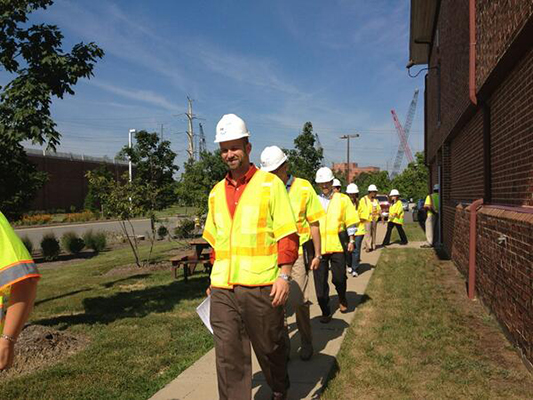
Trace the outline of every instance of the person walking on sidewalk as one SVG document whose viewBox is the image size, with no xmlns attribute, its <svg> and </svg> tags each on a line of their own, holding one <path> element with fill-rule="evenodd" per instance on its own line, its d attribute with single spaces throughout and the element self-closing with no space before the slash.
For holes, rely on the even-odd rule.
<svg viewBox="0 0 533 400">
<path fill-rule="evenodd" d="M 425 224 L 425 228 L 426 236 L 427 243 L 420 247 L 426 248 L 430 248 L 435 246 L 439 242 L 438 233 L 439 235 L 438 227 L 439 209 L 440 211 L 439 202 L 439 184 L 435 184 L 433 188 L 433 193 L 427 196 L 425 201 L 424 206 L 427 212 L 427 216 Z"/>
<path fill-rule="evenodd" d="M 366 232 L 364 242 L 364 247 L 366 252 L 370 252 L 374 250 L 376 245 L 377 226 L 378 220 L 384 221 L 381 212 L 381 207 L 376 197 L 378 191 L 376 185 L 372 184 L 368 188 L 368 193 L 359 203 L 359 216 L 366 221 L 365 226 Z"/>
<path fill-rule="evenodd" d="M 340 180 L 335 178 L 333 181 L 333 191 L 336 193 L 341 193 L 342 184 L 341 184 Z"/>
<path fill-rule="evenodd" d="M 278 146 L 271 146 L 264 149 L 261 155 L 261 169 L 274 174 L 279 177 L 286 186 L 298 229 L 300 248 L 299 256 L 292 268 L 292 279 L 288 303 L 294 310 L 296 318 L 296 322 L 301 339 L 300 358 L 305 361 L 309 360 L 313 354 L 312 334 L 310 318 L 310 306 L 307 293 L 309 277 L 308 270 L 318 270 L 321 259 L 321 247 L 319 221 L 325 214 L 314 189 L 309 181 L 288 174 L 289 163 L 288 158 Z M 286 340 L 289 344 L 288 330 L 285 330 L 287 336 Z"/>
<path fill-rule="evenodd" d="M 291 275 L 291 267 L 298 257 L 298 242 L 297 229 L 286 188 L 282 181 L 274 175 L 258 169 L 250 162 L 251 145 L 248 140 L 250 135 L 244 121 L 234 114 L 223 115 L 217 125 L 215 143 L 219 144 L 222 158 L 229 170 L 228 175 L 211 190 L 208 201 L 208 212 L 203 237 L 214 249 L 214 264 L 210 275 L 211 285 L 207 291 L 211 298 L 210 320 L 214 335 L 219 398 L 223 400 L 250 400 L 252 386 L 251 343 L 267 382 L 273 392 L 272 399 L 286 399 L 289 386 L 287 367 L 287 350 L 283 335 L 284 327 L 284 305 L 288 298 Z"/>
<path fill-rule="evenodd" d="M 387 230 L 382 246 L 386 246 L 390 244 L 390 240 L 393 229 L 396 228 L 400 237 L 401 242 L 399 243 L 402 245 L 407 245 L 408 241 L 407 237 L 403 229 L 404 217 L 403 203 L 400 200 L 400 194 L 398 190 L 394 189 L 390 193 L 389 197 L 390 197 L 393 204 L 392 204 L 389 210 L 389 220 L 387 226 Z"/>
<path fill-rule="evenodd" d="M 40 275 L 32 258 L 25 246 L 10 225 L 4 215 L 0 211 L 0 341 L 0 371 L 9 369 L 14 362 L 16 342 L 28 318 L 34 303 L 37 285 Z M 4 313 L 5 298 L 9 298 L 7 311 Z"/>
<path fill-rule="evenodd" d="M 358 215 L 360 221 L 357 227 L 355 234 L 355 241 L 354 245 L 355 247 L 352 253 L 349 261 L 349 265 L 348 272 L 352 274 L 353 277 L 357 277 L 358 273 L 357 271 L 359 267 L 360 263 L 360 258 L 363 239 L 366 233 L 365 229 L 365 225 L 366 221 L 364 220 Z M 358 196 L 359 190 L 357 184 L 352 183 L 347 186 L 346 194 L 348 194 L 357 213 L 358 213 L 359 201 Z"/>
<path fill-rule="evenodd" d="M 331 321 L 332 315 L 329 304 L 330 298 L 329 293 L 328 272 L 331 268 L 332 280 L 339 298 L 339 308 L 342 313 L 349 311 L 346 296 L 346 263 L 344 250 L 339 237 L 342 232 L 347 231 L 349 237 L 348 252 L 353 252 L 355 245 L 355 230 L 359 219 L 349 197 L 341 193 L 334 193 L 332 183 L 334 178 L 331 170 L 325 166 L 317 170 L 315 181 L 320 186 L 322 193 L 319 197 L 320 202 L 327 214 L 320 219 L 320 226 L 322 258 L 319 268 L 314 271 L 314 280 L 317 299 L 322 312 L 320 322 L 327 323 Z"/>
</svg>

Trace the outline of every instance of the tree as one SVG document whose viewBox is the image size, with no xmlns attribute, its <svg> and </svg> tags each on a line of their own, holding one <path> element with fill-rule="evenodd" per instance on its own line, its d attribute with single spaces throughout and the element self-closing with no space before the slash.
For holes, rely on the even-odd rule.
<svg viewBox="0 0 533 400">
<path fill-rule="evenodd" d="M 184 171 L 177 185 L 176 194 L 181 204 L 188 206 L 192 206 L 197 207 L 200 215 L 202 215 L 207 211 L 208 203 L 208 196 L 214 185 L 224 178 L 227 173 L 227 168 L 220 155 L 220 150 L 213 152 L 201 152 L 199 161 L 191 160 L 187 161 L 184 165 Z"/>
<path fill-rule="evenodd" d="M 323 150 L 315 147 L 316 138 L 313 132 L 313 127 L 311 122 L 306 122 L 303 127 L 302 131 L 294 140 L 295 149 L 284 150 L 288 157 L 289 161 L 289 173 L 301 178 L 314 182 L 316 171 L 321 167 L 323 158 Z"/>
<path fill-rule="evenodd" d="M 94 185 L 89 185 L 88 190 L 86 197 L 84 201 L 84 209 L 92 211 L 100 211 L 104 217 L 105 215 L 104 210 L 104 206 L 102 200 L 104 195 L 103 190 L 107 189 L 103 185 L 99 184 L 93 184 Z M 98 183 L 102 180 L 106 181 L 110 181 L 113 179 L 113 175 L 105 165 L 103 165 L 91 171 L 93 177 L 93 181 L 97 181 Z"/>
<path fill-rule="evenodd" d="M 424 198 L 427 194 L 428 188 L 427 188 L 429 177 L 429 173 L 428 169 L 424 163 L 424 156 L 422 152 L 415 153 L 415 161 L 408 164 L 407 168 L 400 174 L 395 177 L 392 183 L 394 187 L 399 190 L 402 197 L 415 199 Z"/>
<path fill-rule="evenodd" d="M 83 44 L 75 44 L 70 53 L 62 51 L 63 36 L 57 26 L 44 24 L 28 25 L 28 14 L 39 9 L 45 9 L 53 4 L 53 0 L 18 0 L 16 1 L 2 1 L 0 5 L 0 65 L 10 75 L 15 77 L 0 91 L 0 149 L 2 154 L 10 154 L 8 161 L 0 162 L 0 177 L 9 176 L 9 182 L 17 187 L 4 186 L 2 181 L 3 194 L 0 198 L 0 208 L 7 214 L 13 217 L 19 215 L 27 206 L 44 181 L 43 175 L 30 165 L 22 166 L 28 163 L 26 155 L 20 143 L 26 139 L 39 144 L 46 144 L 53 150 L 59 144 L 60 136 L 50 112 L 53 97 L 62 98 L 66 94 L 74 94 L 73 87 L 80 78 L 90 78 L 96 61 L 105 54 L 95 43 Z"/>
<path fill-rule="evenodd" d="M 369 185 L 373 184 L 377 186 L 379 193 L 388 194 L 392 188 L 392 183 L 390 179 L 387 171 L 381 171 L 377 172 L 363 172 L 356 177 L 354 181 L 358 186 L 361 196 L 366 194 Z"/>
</svg>

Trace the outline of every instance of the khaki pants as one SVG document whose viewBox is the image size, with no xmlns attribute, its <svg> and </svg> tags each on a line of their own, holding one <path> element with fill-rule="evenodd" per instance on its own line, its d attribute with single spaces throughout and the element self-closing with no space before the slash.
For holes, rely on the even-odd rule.
<svg viewBox="0 0 533 400">
<path fill-rule="evenodd" d="M 427 243 L 432 246 L 436 245 L 439 240 L 438 235 L 438 216 L 428 214 L 426 220 L 425 224 L 426 236 Z"/>
<path fill-rule="evenodd" d="M 376 220 L 371 220 L 373 221 L 366 222 L 365 225 L 365 229 L 366 231 L 364 239 L 364 245 L 363 247 L 367 250 L 374 250 L 376 245 L 377 225 L 378 221 Z"/>
<path fill-rule="evenodd" d="M 272 307 L 270 293 L 272 286 L 252 287 L 236 286 L 233 290 L 212 288 L 210 319 L 214 334 L 219 400 L 250 400 L 252 386 L 251 343 L 267 382 L 274 392 L 286 392 L 289 386 L 289 379 L 287 371 L 287 350 L 283 335 L 284 327 L 284 307 Z"/>
<path fill-rule="evenodd" d="M 301 339 L 301 347 L 312 348 L 312 335 L 310 319 L 310 308 L 307 291 L 309 277 L 305 267 L 303 255 L 300 255 L 292 268 L 292 278 L 288 302 L 288 306 L 295 312 L 296 322 Z"/>
</svg>

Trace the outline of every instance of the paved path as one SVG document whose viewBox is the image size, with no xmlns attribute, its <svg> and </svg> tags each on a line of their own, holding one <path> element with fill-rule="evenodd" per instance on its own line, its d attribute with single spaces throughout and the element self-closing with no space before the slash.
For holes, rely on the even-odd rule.
<svg viewBox="0 0 533 400">
<path fill-rule="evenodd" d="M 338 299 L 333 285 L 331 285 L 332 303 L 332 309 L 335 310 L 332 321 L 328 324 L 319 323 L 320 310 L 316 300 L 314 286 L 310 287 L 311 315 L 314 340 L 315 354 L 311 360 L 306 362 L 301 361 L 297 353 L 300 341 L 297 333 L 295 333 L 296 325 L 294 315 L 289 317 L 289 327 L 291 334 L 291 360 L 289 364 L 289 373 L 291 384 L 289 399 L 317 399 L 336 363 L 336 358 L 348 327 L 354 317 L 354 313 L 364 296 L 365 291 L 379 257 L 381 250 L 362 254 L 361 275 L 356 278 L 349 277 L 347 298 L 349 305 L 349 312 L 345 314 L 338 312 Z M 215 353 L 212 349 L 155 395 L 150 400 L 214 400 L 218 398 L 215 364 Z M 257 400 L 266 400 L 271 398 L 271 391 L 266 383 L 254 355 L 253 366 L 253 398 Z M 385 227 L 379 224 L 378 237 L 378 244 L 382 241 L 385 231 Z"/>
<path fill-rule="evenodd" d="M 73 231 L 80 236 L 88 230 L 109 232 L 119 234 L 123 233 L 118 221 L 102 221 L 100 222 L 93 222 L 73 224 L 39 227 L 32 227 L 15 229 L 15 231 L 20 237 L 27 236 L 33 243 L 35 248 L 38 248 L 43 235 L 52 232 L 59 238 L 65 233 L 69 231 Z M 150 219 L 138 219 L 132 221 L 136 235 L 145 234 L 150 231 Z M 171 227 L 175 226 L 177 219 L 176 217 L 170 217 L 168 220 Z"/>
</svg>

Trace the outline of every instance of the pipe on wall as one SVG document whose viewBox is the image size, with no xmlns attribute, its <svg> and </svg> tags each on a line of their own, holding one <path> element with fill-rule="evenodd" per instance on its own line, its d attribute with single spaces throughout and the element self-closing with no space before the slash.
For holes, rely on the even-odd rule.
<svg viewBox="0 0 533 400">
<path fill-rule="evenodd" d="M 469 44 L 470 42 L 469 51 L 469 95 L 471 102 L 475 105 L 477 105 L 476 86 L 476 13 L 475 0 L 469 0 Z"/>
<path fill-rule="evenodd" d="M 469 207 L 470 213 L 469 252 L 469 262 L 468 285 L 468 296 L 470 300 L 474 299 L 475 295 L 475 286 L 476 264 L 476 258 L 477 236 L 476 228 L 477 222 L 477 213 L 478 209 L 483 203 L 483 199 L 478 199 L 473 202 Z"/>
</svg>

